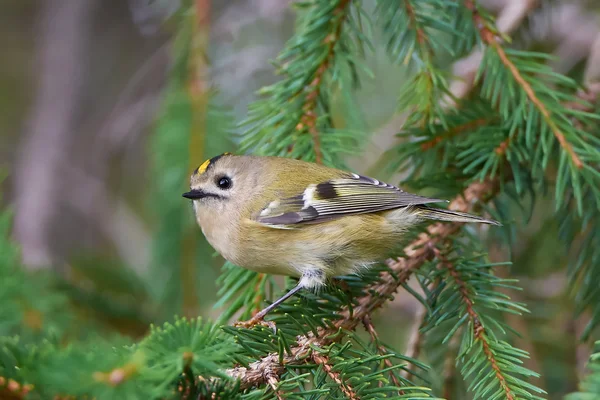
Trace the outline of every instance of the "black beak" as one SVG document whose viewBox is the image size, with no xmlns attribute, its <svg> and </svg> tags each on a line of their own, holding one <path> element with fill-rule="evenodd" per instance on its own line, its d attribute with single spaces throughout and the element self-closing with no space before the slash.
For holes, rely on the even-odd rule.
<svg viewBox="0 0 600 400">
<path fill-rule="evenodd" d="M 189 190 L 191 191 L 182 194 L 183 197 L 194 200 L 195 199 L 199 199 L 207 196 L 208 195 L 201 190 L 197 190 L 193 189 L 195 190 Z"/>
</svg>

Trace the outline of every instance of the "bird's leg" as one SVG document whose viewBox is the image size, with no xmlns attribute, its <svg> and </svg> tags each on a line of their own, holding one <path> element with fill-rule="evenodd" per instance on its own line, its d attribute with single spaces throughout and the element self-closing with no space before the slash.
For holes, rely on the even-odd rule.
<svg viewBox="0 0 600 400">
<path fill-rule="evenodd" d="M 270 312 L 277 307 L 286 300 L 291 297 L 299 291 L 304 288 L 302 280 L 294 287 L 285 294 L 274 302 L 254 315 L 250 320 L 244 321 L 239 321 L 235 323 L 235 327 L 241 327 L 250 328 L 258 324 L 265 325 L 270 327 L 275 330 L 274 327 L 274 323 L 266 321 L 264 321 L 264 317 Z"/>
<path fill-rule="evenodd" d="M 275 332 L 275 324 L 270 321 L 264 321 L 264 317 L 270 312 L 282 303 L 304 288 L 311 288 L 323 284 L 324 278 L 324 272 L 321 270 L 311 268 L 304 271 L 300 280 L 297 285 L 281 297 L 255 315 L 250 320 L 244 321 L 239 321 L 234 324 L 237 327 L 241 327 L 250 328 L 258 324 L 272 328 Z"/>
</svg>

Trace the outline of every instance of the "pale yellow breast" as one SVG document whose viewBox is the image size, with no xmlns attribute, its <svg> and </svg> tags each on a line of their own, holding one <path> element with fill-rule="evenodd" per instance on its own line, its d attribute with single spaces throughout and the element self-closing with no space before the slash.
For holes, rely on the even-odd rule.
<svg viewBox="0 0 600 400">
<path fill-rule="evenodd" d="M 231 216 L 228 216 L 223 207 L 215 208 L 202 207 L 196 200 L 194 203 L 194 209 L 197 221 L 203 233 L 210 245 L 226 259 L 232 262 L 238 258 L 238 247 L 237 245 L 239 233 Z"/>
</svg>

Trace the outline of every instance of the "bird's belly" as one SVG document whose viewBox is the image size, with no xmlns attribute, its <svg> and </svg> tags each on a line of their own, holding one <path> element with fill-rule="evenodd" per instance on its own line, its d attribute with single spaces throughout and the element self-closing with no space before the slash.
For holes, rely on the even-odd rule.
<svg viewBox="0 0 600 400">
<path fill-rule="evenodd" d="M 288 264 L 273 264 L 272 262 L 268 263 L 259 263 L 247 265 L 240 265 L 243 267 L 250 270 L 260 273 L 298 277 L 302 276 L 301 275 L 301 270 L 294 268 Z"/>
<path fill-rule="evenodd" d="M 251 260 L 230 260 L 235 264 L 260 273 L 300 277 L 304 269 L 315 269 L 323 271 L 325 276 L 341 276 L 357 272 L 370 266 L 377 261 L 378 257 L 356 257 L 350 258 L 343 255 L 338 255 L 332 258 L 330 252 L 308 252 L 289 255 L 275 260 L 270 258 L 259 257 L 255 257 Z M 311 246 L 306 246 L 307 250 Z"/>
<path fill-rule="evenodd" d="M 305 268 L 320 269 L 327 276 L 340 276 L 360 271 L 386 258 L 398 239 L 397 235 L 382 226 L 383 218 L 377 217 L 367 218 L 363 216 L 359 218 L 347 217 L 334 223 L 325 223 L 303 226 L 297 229 L 286 230 L 267 228 L 254 230 L 247 236 L 249 240 L 245 242 L 239 260 L 233 262 L 240 266 L 260 272 L 283 275 L 300 276 Z"/>
</svg>

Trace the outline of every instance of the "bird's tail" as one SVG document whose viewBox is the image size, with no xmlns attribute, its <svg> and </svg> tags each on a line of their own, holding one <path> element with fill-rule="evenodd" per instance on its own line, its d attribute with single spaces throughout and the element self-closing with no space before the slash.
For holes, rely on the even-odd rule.
<svg viewBox="0 0 600 400">
<path fill-rule="evenodd" d="M 500 226 L 502 225 L 500 222 L 460 212 L 443 209 L 432 208 L 427 206 L 418 206 L 417 209 L 418 215 L 423 218 L 427 219 L 443 221 L 447 221 L 471 223 L 482 223 Z"/>
</svg>

